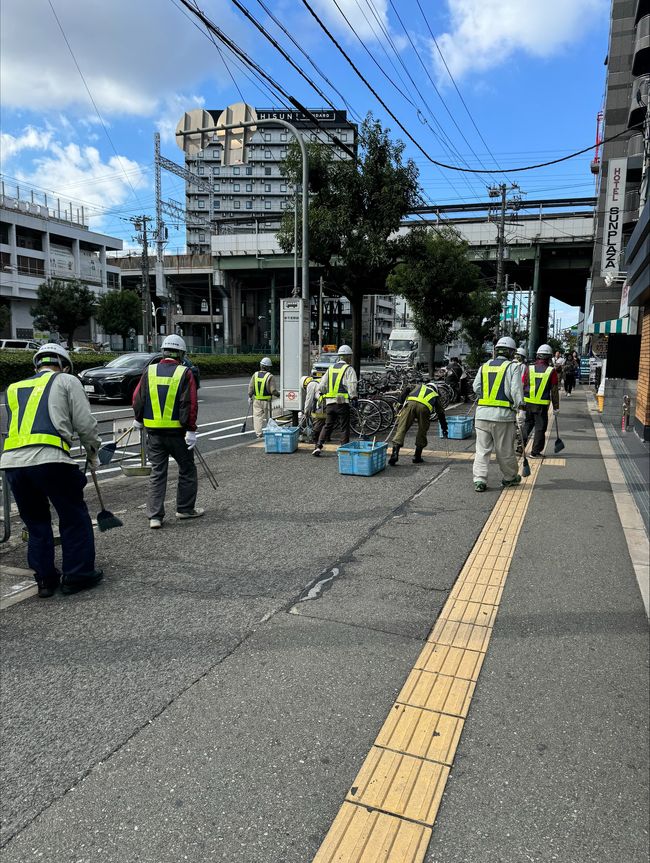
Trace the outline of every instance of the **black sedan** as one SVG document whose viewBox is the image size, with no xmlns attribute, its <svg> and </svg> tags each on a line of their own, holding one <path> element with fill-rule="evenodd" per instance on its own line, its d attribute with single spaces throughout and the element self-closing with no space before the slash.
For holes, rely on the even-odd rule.
<svg viewBox="0 0 650 863">
<path fill-rule="evenodd" d="M 120 356 L 101 367 L 81 371 L 78 376 L 90 400 L 108 400 L 124 402 L 130 404 L 135 390 L 145 368 L 151 364 L 159 362 L 163 355 L 159 353 L 127 353 Z M 200 385 L 200 375 L 198 367 L 185 358 L 184 364 L 191 369 L 198 389 Z"/>
</svg>

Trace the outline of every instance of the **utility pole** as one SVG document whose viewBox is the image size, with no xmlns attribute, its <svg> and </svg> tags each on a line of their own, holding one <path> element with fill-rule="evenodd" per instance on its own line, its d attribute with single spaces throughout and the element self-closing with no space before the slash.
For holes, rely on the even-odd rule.
<svg viewBox="0 0 650 863">
<path fill-rule="evenodd" d="M 504 286 L 504 263 L 506 242 L 505 237 L 506 214 L 508 209 L 518 210 L 522 198 L 517 195 L 508 198 L 508 191 L 520 190 L 518 184 L 513 183 L 509 186 L 505 183 L 496 186 L 488 187 L 488 194 L 490 198 L 499 198 L 500 202 L 497 211 L 498 215 L 497 228 L 497 251 L 496 264 L 497 268 L 496 281 L 496 296 L 501 302 Z M 507 324 L 504 316 L 503 331 L 507 332 Z"/>
<path fill-rule="evenodd" d="M 143 332 L 144 350 L 151 351 L 151 298 L 149 278 L 148 237 L 147 228 L 150 221 L 151 217 L 144 215 L 130 218 L 130 220 L 138 234 L 133 238 L 142 245 L 141 270 L 142 268 L 142 312 Z"/>
</svg>

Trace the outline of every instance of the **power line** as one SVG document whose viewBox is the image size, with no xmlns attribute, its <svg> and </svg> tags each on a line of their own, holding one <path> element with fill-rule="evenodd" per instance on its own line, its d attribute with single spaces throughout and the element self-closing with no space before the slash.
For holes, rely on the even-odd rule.
<svg viewBox="0 0 650 863">
<path fill-rule="evenodd" d="M 48 0 L 49 5 L 76 67 L 84 85 L 105 134 L 111 146 L 121 168 L 124 170 L 121 162 L 121 158 L 117 151 L 88 85 L 71 46 L 64 29 L 58 17 L 51 0 Z M 135 198 L 139 201 L 138 196 L 125 170 L 124 174 Z"/>
</svg>

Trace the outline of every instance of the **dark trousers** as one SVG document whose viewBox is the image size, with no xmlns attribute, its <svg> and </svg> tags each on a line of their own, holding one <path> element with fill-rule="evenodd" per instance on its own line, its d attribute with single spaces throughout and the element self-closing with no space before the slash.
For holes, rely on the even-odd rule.
<svg viewBox="0 0 650 863">
<path fill-rule="evenodd" d="M 341 444 L 344 445 L 349 442 L 350 434 L 350 405 L 347 403 L 341 404 L 333 403 L 326 405 L 326 416 L 325 423 L 320 433 L 318 440 L 318 444 L 322 446 L 325 440 L 329 439 L 338 420 L 341 430 Z"/>
<path fill-rule="evenodd" d="M 179 473 L 178 480 L 176 512 L 192 512 L 195 506 L 198 489 L 198 480 L 193 451 L 188 449 L 184 439 L 184 433 L 171 435 L 153 434 L 149 432 L 147 438 L 147 449 L 152 468 L 147 506 L 147 518 L 163 518 L 165 513 L 164 509 L 169 461 L 170 456 L 177 462 Z"/>
<path fill-rule="evenodd" d="M 524 425 L 524 447 L 530 435 L 534 428 L 534 435 L 532 447 L 532 454 L 536 455 L 540 455 L 544 448 L 546 439 L 545 436 L 548 425 L 548 406 L 541 406 L 537 409 L 526 408 L 526 419 Z"/>
<path fill-rule="evenodd" d="M 566 393 L 569 394 L 571 393 L 574 387 L 576 379 L 575 375 L 571 374 L 565 373 L 564 378 L 564 388 Z"/>
<path fill-rule="evenodd" d="M 35 574 L 35 579 L 39 584 L 54 585 L 59 582 L 59 574 L 55 566 L 54 544 L 50 508 L 50 502 L 58 514 L 62 551 L 62 568 L 64 581 L 79 581 L 95 572 L 95 549 L 92 523 L 83 496 L 83 490 L 87 481 L 85 476 L 77 466 L 60 463 L 50 463 L 20 468 L 8 468 L 5 472 L 21 517 L 28 531 L 28 564 Z"/>
</svg>

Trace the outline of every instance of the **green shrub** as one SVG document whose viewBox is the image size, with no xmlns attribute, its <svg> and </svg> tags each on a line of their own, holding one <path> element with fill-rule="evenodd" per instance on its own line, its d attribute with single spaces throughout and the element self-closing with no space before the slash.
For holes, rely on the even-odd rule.
<svg viewBox="0 0 650 863">
<path fill-rule="evenodd" d="M 251 374 L 259 369 L 259 363 L 263 355 L 229 355 L 191 355 L 190 359 L 198 366 L 202 377 L 245 375 Z M 35 373 L 32 360 L 33 354 L 27 351 L 0 350 L 0 389 L 5 389 L 10 383 L 27 378 Z M 118 354 L 106 353 L 76 353 L 72 355 L 75 372 L 103 365 L 115 358 Z M 279 358 L 275 356 L 273 372 L 277 373 L 279 369 Z"/>
</svg>

